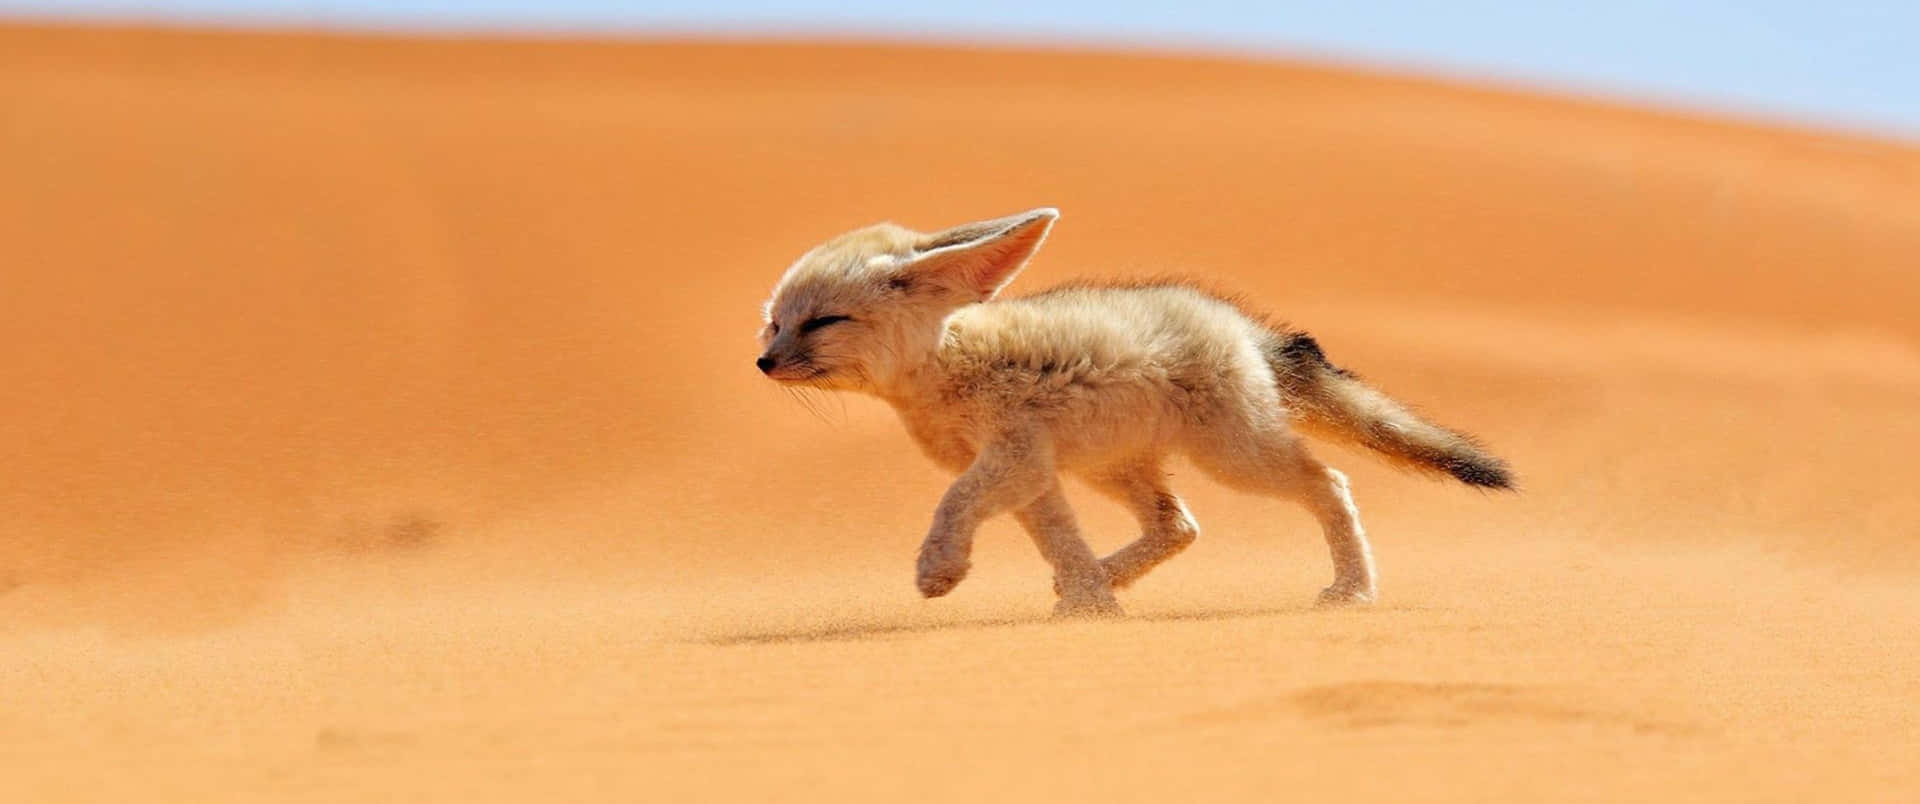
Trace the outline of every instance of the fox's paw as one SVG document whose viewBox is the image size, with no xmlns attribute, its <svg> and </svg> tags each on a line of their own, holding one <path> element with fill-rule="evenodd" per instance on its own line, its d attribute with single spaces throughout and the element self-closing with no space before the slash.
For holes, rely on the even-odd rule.
<svg viewBox="0 0 1920 804">
<path fill-rule="evenodd" d="M 917 567 L 916 585 L 923 597 L 934 598 L 946 595 L 965 578 L 971 566 L 966 560 L 948 557 L 933 552 L 923 551 L 920 556 Z"/>
<path fill-rule="evenodd" d="M 1109 573 L 1106 560 L 1102 560 L 1098 572 L 1084 578 L 1068 578 L 1054 571 L 1054 597 L 1072 597 L 1076 595 L 1110 595 L 1125 585 Z M 1134 578 L 1128 578 L 1129 584 Z"/>
<path fill-rule="evenodd" d="M 1057 602 L 1053 611 L 1053 617 L 1057 619 L 1095 619 L 1124 617 L 1124 610 L 1110 593 L 1102 596 L 1084 597 L 1064 597 Z"/>
<path fill-rule="evenodd" d="M 1375 602 L 1377 594 L 1371 587 L 1351 586 L 1337 583 L 1322 590 L 1317 599 L 1317 604 L 1324 607 L 1345 606 L 1365 606 Z"/>
<path fill-rule="evenodd" d="M 1065 577 L 1056 572 L 1056 592 L 1060 597 L 1054 609 L 1054 617 L 1117 617 L 1125 615 L 1116 598 L 1104 568 L 1098 565 L 1086 567 L 1084 572 L 1072 574 Z"/>
</svg>

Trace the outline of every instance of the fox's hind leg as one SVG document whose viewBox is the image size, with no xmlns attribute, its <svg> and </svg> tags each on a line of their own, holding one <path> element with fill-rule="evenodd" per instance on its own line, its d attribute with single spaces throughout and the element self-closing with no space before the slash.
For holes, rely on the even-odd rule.
<svg viewBox="0 0 1920 804">
<path fill-rule="evenodd" d="M 1137 539 L 1101 561 L 1114 588 L 1124 588 L 1192 544 L 1199 534 L 1198 525 L 1180 499 L 1169 490 L 1158 461 L 1144 461 L 1115 467 L 1087 477 L 1095 489 L 1127 505 L 1140 523 L 1141 533 Z"/>
<path fill-rule="evenodd" d="M 1054 569 L 1054 586 L 1059 599 L 1054 612 L 1057 616 L 1110 616 L 1124 613 L 1113 595 L 1107 573 L 1081 535 L 1073 513 L 1056 483 L 1033 502 L 1015 511 L 1016 518 L 1029 533 L 1044 558 Z"/>
<path fill-rule="evenodd" d="M 1239 438 L 1223 438 L 1194 449 L 1192 458 L 1205 471 L 1230 487 L 1291 499 L 1304 505 L 1319 521 L 1328 545 L 1335 571 L 1334 582 L 1319 594 L 1322 604 L 1371 603 L 1377 595 L 1374 562 L 1344 474 L 1325 465 L 1307 451 L 1303 442 L 1295 434 L 1277 427 L 1273 430 L 1256 431 Z"/>
</svg>

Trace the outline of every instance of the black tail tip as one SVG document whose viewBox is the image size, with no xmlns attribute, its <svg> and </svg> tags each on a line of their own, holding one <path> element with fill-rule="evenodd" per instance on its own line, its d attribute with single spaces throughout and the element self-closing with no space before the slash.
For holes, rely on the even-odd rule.
<svg viewBox="0 0 1920 804">
<path fill-rule="evenodd" d="M 1510 470 L 1502 463 L 1496 459 L 1486 458 L 1476 459 L 1456 459 L 1448 461 L 1443 469 L 1462 482 L 1475 487 L 1505 490 L 1514 489 L 1514 482 Z"/>
</svg>

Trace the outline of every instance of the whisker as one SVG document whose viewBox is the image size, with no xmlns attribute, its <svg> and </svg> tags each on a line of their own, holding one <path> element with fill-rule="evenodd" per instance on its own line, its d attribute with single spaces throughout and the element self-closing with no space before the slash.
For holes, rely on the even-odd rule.
<svg viewBox="0 0 1920 804">
<path fill-rule="evenodd" d="M 794 397 L 810 416 L 824 423 L 831 423 L 820 409 L 816 401 L 806 388 L 795 386 L 791 390 Z"/>
<path fill-rule="evenodd" d="M 795 386 L 795 393 L 802 399 L 804 404 L 812 415 L 824 423 L 831 425 L 835 424 L 824 408 L 817 388 L 805 385 Z"/>
<path fill-rule="evenodd" d="M 811 414 L 812 412 L 810 408 L 794 387 L 782 384 L 780 387 L 781 391 L 785 394 L 793 401 Z"/>
</svg>

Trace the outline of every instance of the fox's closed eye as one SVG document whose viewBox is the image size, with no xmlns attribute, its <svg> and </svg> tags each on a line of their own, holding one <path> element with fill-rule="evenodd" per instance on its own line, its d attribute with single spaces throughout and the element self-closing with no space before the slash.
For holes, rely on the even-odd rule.
<svg viewBox="0 0 1920 804">
<path fill-rule="evenodd" d="M 851 320 L 850 316 L 840 315 L 829 315 L 812 318 L 806 321 L 800 326 L 803 334 L 812 332 L 831 325 Z"/>
</svg>

